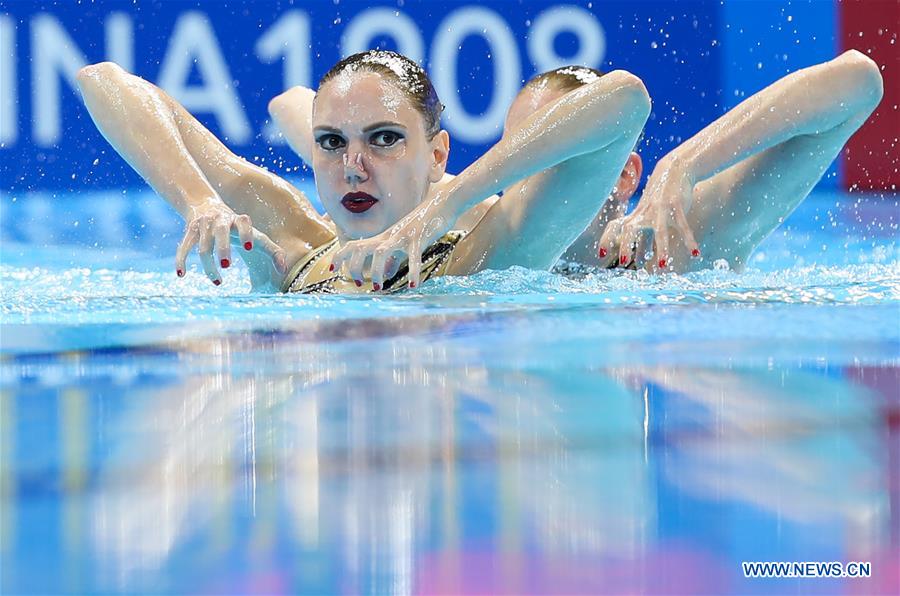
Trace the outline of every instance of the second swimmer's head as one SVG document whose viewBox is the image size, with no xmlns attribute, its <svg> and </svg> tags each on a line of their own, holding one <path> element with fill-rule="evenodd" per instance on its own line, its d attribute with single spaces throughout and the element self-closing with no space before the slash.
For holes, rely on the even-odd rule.
<svg viewBox="0 0 900 596">
<path fill-rule="evenodd" d="M 568 65 L 538 74 L 528 81 L 517 95 L 508 111 L 504 127 L 504 133 L 514 128 L 530 114 L 570 92 L 584 85 L 592 83 L 600 79 L 605 73 L 599 70 L 584 66 Z"/>
<path fill-rule="evenodd" d="M 504 135 L 519 127 L 528 116 L 569 93 L 584 86 L 599 81 L 606 73 L 590 67 L 575 65 L 561 67 L 538 74 L 526 83 L 509 108 L 504 126 Z M 624 165 L 621 173 L 612 193 L 612 198 L 626 202 L 635 192 L 639 184 L 643 167 L 640 155 L 633 151 Z"/>
<path fill-rule="evenodd" d="M 449 150 L 449 136 L 440 127 L 440 116 L 443 108 L 433 87 L 424 70 L 412 60 L 394 52 L 375 50 L 349 56 L 339 62 L 322 77 L 314 104 L 313 119 L 313 165 L 319 197 L 345 239 L 356 239 L 376 235 L 391 226 L 417 206 L 426 196 L 429 186 L 443 177 Z"/>
</svg>

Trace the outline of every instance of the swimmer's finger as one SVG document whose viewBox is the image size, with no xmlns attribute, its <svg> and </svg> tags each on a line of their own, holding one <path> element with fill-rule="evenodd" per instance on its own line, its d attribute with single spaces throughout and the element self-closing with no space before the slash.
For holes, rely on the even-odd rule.
<svg viewBox="0 0 900 596">
<path fill-rule="evenodd" d="M 399 259 L 396 253 L 387 257 L 385 264 L 385 278 L 389 280 L 396 276 L 399 270 L 401 262 L 400 257 Z"/>
<path fill-rule="evenodd" d="M 634 224 L 629 224 L 624 226 L 620 235 L 620 240 L 618 261 L 618 265 L 622 267 L 626 267 L 634 261 L 634 251 L 636 244 L 638 232 L 638 228 Z"/>
<path fill-rule="evenodd" d="M 387 245 L 382 244 L 377 247 L 373 254 L 371 268 L 371 277 L 374 291 L 379 291 L 383 286 L 383 282 L 386 271 L 386 260 L 389 248 Z"/>
<path fill-rule="evenodd" d="M 410 288 L 418 288 L 421 282 L 420 278 L 421 268 L 421 245 L 419 239 L 414 239 L 410 241 L 408 249 L 409 274 L 408 276 Z"/>
<path fill-rule="evenodd" d="M 179 277 L 183 277 L 186 271 L 186 259 L 191 249 L 197 242 L 199 238 L 199 226 L 198 222 L 194 221 L 188 225 L 185 235 L 178 247 L 176 254 L 176 272 Z"/>
<path fill-rule="evenodd" d="M 670 265 L 669 254 L 669 230 L 666 224 L 667 216 L 663 211 L 657 217 L 655 228 L 655 243 L 656 247 L 655 254 L 656 261 L 655 265 L 660 271 L 664 270 Z"/>
<path fill-rule="evenodd" d="M 265 234 L 255 228 L 251 228 L 251 242 L 254 247 L 259 249 L 266 253 L 271 258 L 276 271 L 282 274 L 287 273 L 286 251 L 273 241 Z"/>
<path fill-rule="evenodd" d="M 234 220 L 233 226 L 238 233 L 240 243 L 244 250 L 249 251 L 253 249 L 253 235 L 252 222 L 249 216 L 245 214 L 237 216 Z"/>
<path fill-rule="evenodd" d="M 231 263 L 230 232 L 231 223 L 219 222 L 213 226 L 213 234 L 216 247 L 216 252 L 219 263 L 223 269 L 229 267 Z"/>
<path fill-rule="evenodd" d="M 637 236 L 635 244 L 634 259 L 634 264 L 637 269 L 643 269 L 645 265 L 654 255 L 653 251 L 654 231 L 652 227 L 640 227 Z"/>
<path fill-rule="evenodd" d="M 208 278 L 217 286 L 221 284 L 221 277 L 211 252 L 200 253 L 201 262 L 204 270 Z"/>
<path fill-rule="evenodd" d="M 199 231 L 200 237 L 198 246 L 198 250 L 204 270 L 211 281 L 216 285 L 221 284 L 221 277 L 213 259 L 213 247 L 214 239 L 211 220 L 207 219 L 202 219 L 199 223 Z"/>
<path fill-rule="evenodd" d="M 692 257 L 696 258 L 700 256 L 699 246 L 696 241 L 683 209 L 676 209 L 676 224 L 682 236 L 685 245 L 689 251 Z"/>
<path fill-rule="evenodd" d="M 197 223 L 199 235 L 198 244 L 198 251 L 201 255 L 208 252 L 211 256 L 214 240 L 211 228 L 212 223 L 210 219 L 202 217 L 197 220 Z"/>
<path fill-rule="evenodd" d="M 358 249 L 353 251 L 348 263 L 348 274 L 357 287 L 362 287 L 364 279 L 363 266 L 365 261 L 366 251 L 364 250 Z"/>
<path fill-rule="evenodd" d="M 598 252 L 599 266 L 603 268 L 615 267 L 619 256 L 619 239 L 624 222 L 624 218 L 620 218 L 612 221 L 608 224 L 602 235 L 599 243 Z"/>
<path fill-rule="evenodd" d="M 337 250 L 332 257 L 331 263 L 329 266 L 329 270 L 332 272 L 340 272 L 344 262 L 345 258 L 344 256 L 347 252 L 347 244 Z"/>
</svg>

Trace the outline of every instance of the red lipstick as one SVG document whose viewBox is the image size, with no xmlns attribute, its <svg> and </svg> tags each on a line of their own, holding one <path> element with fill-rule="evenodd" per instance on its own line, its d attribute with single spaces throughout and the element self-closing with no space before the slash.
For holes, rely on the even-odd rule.
<svg viewBox="0 0 900 596">
<path fill-rule="evenodd" d="M 368 210 L 378 202 L 378 199 L 377 199 L 365 192 L 349 192 L 342 198 L 341 203 L 347 210 L 353 213 L 362 213 Z"/>
</svg>

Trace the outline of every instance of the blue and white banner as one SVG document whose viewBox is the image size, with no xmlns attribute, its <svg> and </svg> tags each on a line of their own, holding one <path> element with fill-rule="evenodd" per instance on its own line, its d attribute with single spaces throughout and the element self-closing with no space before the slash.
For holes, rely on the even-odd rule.
<svg viewBox="0 0 900 596">
<path fill-rule="evenodd" d="M 0 190 L 13 192 L 133 186 L 141 182 L 100 136 L 77 95 L 73 76 L 82 65 L 109 59 L 166 89 L 237 153 L 282 175 L 302 175 L 306 170 L 269 123 L 265 107 L 271 98 L 294 84 L 315 87 L 320 76 L 342 56 L 371 47 L 395 49 L 425 64 L 446 107 L 444 125 L 452 136 L 451 171 L 459 171 L 499 138 L 506 110 L 525 80 L 542 71 L 569 63 L 632 71 L 645 81 L 655 104 L 641 148 L 647 166 L 747 95 L 791 70 L 835 55 L 834 5 L 830 2 L 606 1 L 561 3 L 540 0 L 490 2 L 401 0 L 389 2 L 259 0 L 255 1 L 46 1 L 0 1 Z"/>
</svg>

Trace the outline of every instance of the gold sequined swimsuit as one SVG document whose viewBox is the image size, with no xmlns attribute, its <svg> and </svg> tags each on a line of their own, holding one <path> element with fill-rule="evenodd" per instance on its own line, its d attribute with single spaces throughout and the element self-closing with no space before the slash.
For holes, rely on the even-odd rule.
<svg viewBox="0 0 900 596">
<path fill-rule="evenodd" d="M 361 287 L 357 287 L 353 280 L 344 277 L 338 272 L 332 272 L 328 270 L 334 254 L 339 248 L 337 237 L 329 242 L 311 251 L 290 270 L 280 291 L 294 293 L 365 293 L 374 291 L 370 280 L 366 280 Z M 450 231 L 426 249 L 422 256 L 421 283 L 433 277 L 444 275 L 449 264 L 452 251 L 465 234 L 459 231 Z M 408 262 L 404 261 L 394 276 L 384 281 L 382 292 L 390 293 L 398 291 L 408 286 Z"/>
</svg>

